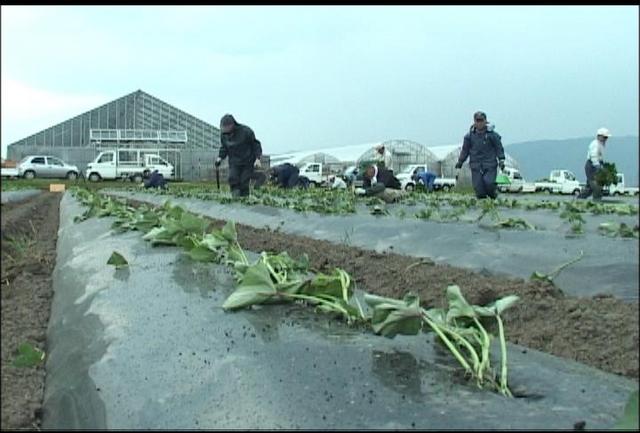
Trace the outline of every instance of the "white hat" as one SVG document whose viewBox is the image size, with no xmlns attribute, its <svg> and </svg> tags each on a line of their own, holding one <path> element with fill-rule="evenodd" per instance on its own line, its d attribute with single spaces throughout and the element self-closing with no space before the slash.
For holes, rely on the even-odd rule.
<svg viewBox="0 0 640 433">
<path fill-rule="evenodd" d="M 600 136 L 611 137 L 611 135 L 610 131 L 606 128 L 599 128 L 597 131 L 597 135 Z"/>
<path fill-rule="evenodd" d="M 381 143 L 374 146 L 375 151 L 376 150 L 379 150 L 385 147 L 384 144 Z"/>
</svg>

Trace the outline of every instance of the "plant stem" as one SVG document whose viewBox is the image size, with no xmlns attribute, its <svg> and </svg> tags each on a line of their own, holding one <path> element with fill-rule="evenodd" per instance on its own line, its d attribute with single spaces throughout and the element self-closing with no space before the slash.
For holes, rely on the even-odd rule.
<svg viewBox="0 0 640 433">
<path fill-rule="evenodd" d="M 501 349 L 501 369 L 500 390 L 503 395 L 507 396 L 512 397 L 512 394 L 509 389 L 507 385 L 507 353 L 506 342 L 504 332 L 503 323 L 501 317 L 496 313 L 496 319 L 498 323 L 499 330 L 499 334 Z"/>
<path fill-rule="evenodd" d="M 466 373 L 470 373 L 474 376 L 474 372 L 468 363 L 460 353 L 437 325 L 430 320 L 424 311 L 422 313 L 423 320 L 435 331 L 452 353 L 454 356 L 463 367 Z"/>
<path fill-rule="evenodd" d="M 583 250 L 580 250 L 579 256 L 561 265 L 549 274 L 549 277 L 554 278 L 565 268 L 570 265 L 578 261 L 582 258 L 583 254 Z"/>
</svg>

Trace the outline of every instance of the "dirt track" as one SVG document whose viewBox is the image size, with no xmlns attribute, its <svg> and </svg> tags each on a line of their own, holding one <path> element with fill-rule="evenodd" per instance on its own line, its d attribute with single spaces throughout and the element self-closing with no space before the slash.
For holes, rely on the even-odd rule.
<svg viewBox="0 0 640 433">
<path fill-rule="evenodd" d="M 1 323 L 2 345 L 1 353 L 2 371 L 2 400 L 1 429 L 39 429 L 45 378 L 44 363 L 36 367 L 17 368 L 12 365 L 18 346 L 26 342 L 46 352 L 46 333 L 53 294 L 51 276 L 55 265 L 57 234 L 59 223 L 59 206 L 61 194 L 45 192 L 22 202 L 3 204 L 1 218 L 2 237 L 1 242 L 2 269 L 1 276 Z"/>
</svg>

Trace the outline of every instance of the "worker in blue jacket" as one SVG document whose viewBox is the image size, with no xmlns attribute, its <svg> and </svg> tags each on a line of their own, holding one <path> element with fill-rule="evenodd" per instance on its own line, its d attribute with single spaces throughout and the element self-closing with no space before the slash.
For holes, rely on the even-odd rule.
<svg viewBox="0 0 640 433">
<path fill-rule="evenodd" d="M 424 185 L 428 192 L 432 192 L 434 189 L 434 183 L 436 178 L 436 174 L 432 172 L 423 170 L 418 170 L 413 174 L 412 179 L 417 184 L 421 181 L 423 185 Z"/>
</svg>

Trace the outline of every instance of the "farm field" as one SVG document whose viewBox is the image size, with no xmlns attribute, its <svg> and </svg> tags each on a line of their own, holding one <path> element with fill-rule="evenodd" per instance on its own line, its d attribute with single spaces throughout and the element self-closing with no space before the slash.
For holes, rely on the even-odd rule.
<svg viewBox="0 0 640 433">
<path fill-rule="evenodd" d="M 587 427 L 611 427 L 638 381 L 637 200 L 613 200 L 599 207 L 564 206 L 565 198 L 505 196 L 497 207 L 488 208 L 457 195 L 411 196 L 401 204 L 388 205 L 338 194 L 303 198 L 281 198 L 290 202 L 281 207 L 276 194 L 270 194 L 273 203 L 236 204 L 209 188 L 171 185 L 170 195 L 144 193 L 135 187 L 107 191 L 139 207 L 144 201 L 161 207 L 166 199 L 208 219 L 212 228 L 221 228 L 229 219 L 236 222 L 238 244 L 254 259 L 260 251 L 287 252 L 293 259 L 307 253 L 310 268 L 329 275 L 337 266 L 349 274 L 358 291 L 396 299 L 415 292 L 423 307 L 446 307 L 446 287 L 457 284 L 470 304 L 484 305 L 513 294 L 520 299 L 502 315 L 509 348 L 510 386 L 516 398 L 506 404 L 503 396 L 489 390 L 479 390 L 460 376 L 460 366 L 430 338 L 399 335 L 392 339 L 377 336 L 365 325 L 348 325 L 342 318 L 298 305 L 261 305 L 231 313 L 220 308 L 235 288 L 232 274 L 220 264 L 198 262 L 177 247 L 152 247 L 139 231 L 110 233 L 113 216 L 72 221 L 86 210 L 68 192 L 64 194 L 55 285 L 74 289 L 55 298 L 47 342 L 52 351 L 47 361 L 48 382 L 44 410 L 33 410 L 44 417 L 46 427 L 197 428 L 269 426 L 275 428 L 431 428 L 455 425 L 463 429 L 474 415 L 467 410 L 453 423 L 446 407 L 463 398 L 487 409 L 488 416 L 476 419 L 476 428 L 501 428 L 492 417 L 508 403 L 515 412 L 525 402 L 530 416 L 513 419 L 505 428 L 571 428 L 585 421 Z M 131 263 L 124 270 L 105 265 L 113 251 L 120 251 Z M 547 417 L 552 400 L 572 407 L 563 416 Z M 64 415 L 70 397 L 86 418 Z M 608 403 L 589 406 L 593 391 L 609 395 Z M 178 391 L 175 396 L 160 392 L 157 399 L 146 399 L 159 385 Z M 534 251 L 513 257 L 518 243 L 535 246 Z M 189 415 L 179 422 L 165 412 L 168 406 Z M 78 376 L 73 393 L 60 377 Z M 221 412 L 204 415 L 204 406 L 215 403 Z M 291 402 L 308 395 L 308 401 L 284 406 L 277 396 Z M 353 420 L 345 421 L 338 407 L 349 408 Z M 518 218 L 535 226 L 534 230 L 519 227 Z M 435 397 L 449 392 L 450 398 L 436 404 Z M 273 395 L 262 392 L 266 376 Z M 536 208 L 526 210 L 524 202 L 537 201 Z M 601 266 L 592 277 L 587 273 L 596 263 Z M 593 257 L 600 248 L 606 250 L 606 257 Z M 492 345 L 492 356 L 500 357 L 499 347 Z M 3 216 L 3 265 L 5 249 L 5 224 Z M 327 216 L 326 212 L 331 206 L 341 211 Z M 70 345 L 74 338 L 81 343 L 72 350 Z M 210 397 L 211 386 L 222 388 Z M 609 271 L 606 260 L 618 265 Z M 596 273 L 609 284 L 598 283 Z M 341 392 L 345 382 L 351 389 Z"/>
</svg>

